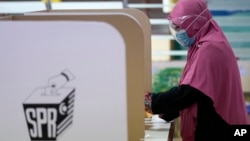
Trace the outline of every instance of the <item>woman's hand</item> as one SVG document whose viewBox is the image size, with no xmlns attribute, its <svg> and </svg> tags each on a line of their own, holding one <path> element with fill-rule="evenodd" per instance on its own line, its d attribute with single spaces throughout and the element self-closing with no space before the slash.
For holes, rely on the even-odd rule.
<svg viewBox="0 0 250 141">
<path fill-rule="evenodd" d="M 145 107 L 145 111 L 147 111 L 147 112 L 152 114 L 151 105 L 152 100 L 151 97 L 152 94 L 149 92 L 145 92 L 144 95 L 144 100 L 145 98 L 144 103 Z"/>
</svg>

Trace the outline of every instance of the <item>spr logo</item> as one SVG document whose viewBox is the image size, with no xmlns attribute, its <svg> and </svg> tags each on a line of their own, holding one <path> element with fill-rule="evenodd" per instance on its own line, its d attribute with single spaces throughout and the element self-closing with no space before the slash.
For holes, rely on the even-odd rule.
<svg viewBox="0 0 250 141">
<path fill-rule="evenodd" d="M 45 140 L 56 141 L 58 136 L 62 134 L 73 122 L 73 113 L 75 94 L 75 88 L 71 87 L 66 87 L 66 83 L 74 79 L 74 77 L 70 71 L 66 70 L 59 75 L 50 78 L 49 81 L 48 86 L 36 88 L 26 99 L 23 103 L 24 112 L 28 129 L 29 134 L 31 141 L 38 141 Z"/>
</svg>

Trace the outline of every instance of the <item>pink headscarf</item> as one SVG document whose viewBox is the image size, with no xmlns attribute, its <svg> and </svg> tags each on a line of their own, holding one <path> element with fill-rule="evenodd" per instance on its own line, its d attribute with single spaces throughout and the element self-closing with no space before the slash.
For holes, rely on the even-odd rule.
<svg viewBox="0 0 250 141">
<path fill-rule="evenodd" d="M 216 112 L 229 124 L 248 124 L 249 120 L 247 114 L 246 107 L 242 90 L 241 81 L 236 58 L 225 36 L 217 24 L 212 18 L 211 14 L 207 8 L 206 0 L 179 0 L 168 18 L 171 21 L 182 29 L 186 29 L 192 22 L 195 18 L 195 22 L 188 28 L 187 33 L 190 37 L 196 35 L 195 43 L 190 47 L 188 49 L 187 63 L 184 69 L 182 76 L 180 80 L 180 84 L 187 84 L 199 90 L 212 99 L 213 101 Z M 197 115 L 197 105 L 195 104 L 190 107 L 182 111 L 181 112 L 181 134 L 184 141 L 194 141 L 195 130 Z M 188 16 L 188 20 L 181 20 L 179 19 L 184 16 Z"/>
</svg>

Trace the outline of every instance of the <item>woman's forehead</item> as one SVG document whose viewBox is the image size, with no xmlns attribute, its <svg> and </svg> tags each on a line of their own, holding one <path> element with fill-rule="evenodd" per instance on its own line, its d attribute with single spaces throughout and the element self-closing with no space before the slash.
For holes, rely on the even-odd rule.
<svg viewBox="0 0 250 141">
<path fill-rule="evenodd" d="M 173 24 L 175 26 L 183 27 L 182 26 L 185 21 L 186 21 L 194 19 L 194 18 L 198 16 L 196 15 L 187 15 L 183 16 L 170 19 L 169 22 Z"/>
</svg>

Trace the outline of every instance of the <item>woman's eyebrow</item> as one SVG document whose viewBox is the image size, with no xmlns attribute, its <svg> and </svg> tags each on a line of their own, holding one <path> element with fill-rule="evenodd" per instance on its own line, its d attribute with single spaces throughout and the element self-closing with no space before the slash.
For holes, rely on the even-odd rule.
<svg viewBox="0 0 250 141">
<path fill-rule="evenodd" d="M 172 26 L 175 28 L 179 28 L 180 27 L 172 22 Z"/>
<path fill-rule="evenodd" d="M 177 29 L 181 28 L 178 26 L 173 24 L 173 28 Z"/>
</svg>

